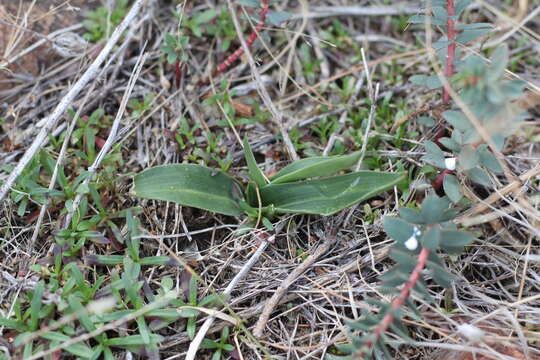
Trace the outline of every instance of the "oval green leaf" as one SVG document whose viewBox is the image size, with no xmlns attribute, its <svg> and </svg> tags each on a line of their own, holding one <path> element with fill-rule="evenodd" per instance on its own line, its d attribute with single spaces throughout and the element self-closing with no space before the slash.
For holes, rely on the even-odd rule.
<svg viewBox="0 0 540 360">
<path fill-rule="evenodd" d="M 325 176 L 334 174 L 340 171 L 348 169 L 357 163 L 360 157 L 360 152 L 356 152 L 351 154 L 326 157 L 326 156 L 311 157 L 296 161 L 281 170 L 271 178 L 271 184 L 281 184 L 314 177 Z"/>
<path fill-rule="evenodd" d="M 231 216 L 238 216 L 244 213 L 238 203 L 243 197 L 243 192 L 239 183 L 231 177 L 221 172 L 203 166 L 192 164 L 175 164 L 155 167 L 144 171 L 134 177 L 134 195 L 142 198 L 175 202 L 183 205 Z"/>
<path fill-rule="evenodd" d="M 396 173 L 364 171 L 323 179 L 283 184 L 271 184 L 261 188 L 261 195 L 264 206 L 273 205 L 277 213 L 297 213 L 327 215 L 331 215 L 343 209 L 381 193 L 405 179 L 406 173 Z"/>
</svg>

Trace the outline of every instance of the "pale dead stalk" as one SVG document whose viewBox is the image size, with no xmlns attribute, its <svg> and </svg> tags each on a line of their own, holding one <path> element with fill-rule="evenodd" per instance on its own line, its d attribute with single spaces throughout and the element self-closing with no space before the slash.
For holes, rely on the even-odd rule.
<svg viewBox="0 0 540 360">
<path fill-rule="evenodd" d="M 100 53 L 86 71 L 62 99 L 53 112 L 47 119 L 46 122 L 30 146 L 26 151 L 6 180 L 0 188 L 0 202 L 4 199 L 17 179 L 37 152 L 52 130 L 59 119 L 76 97 L 86 86 L 89 82 L 95 78 L 99 71 L 101 66 L 120 38 L 122 34 L 133 21 L 138 14 L 146 0 L 137 0 L 132 7 L 124 19 L 115 30 L 105 45 Z"/>
<path fill-rule="evenodd" d="M 92 165 L 88 168 L 86 177 L 80 186 L 88 185 L 105 157 L 112 147 L 115 142 L 120 124 L 132 92 L 148 55 L 144 53 L 144 47 L 133 72 L 132 73 L 118 111 L 108 136 L 104 145 L 96 157 Z M 79 205 L 84 195 L 83 193 L 78 193 L 74 200 L 70 209 L 68 209 L 68 213 L 65 220 L 64 227 L 68 227 L 75 211 L 77 211 Z"/>
<path fill-rule="evenodd" d="M 295 269 L 283 280 L 270 299 L 266 303 L 260 316 L 255 326 L 253 333 L 254 337 L 261 337 L 272 312 L 273 312 L 275 308 L 290 286 L 320 257 L 329 251 L 331 246 L 336 242 L 336 234 L 326 234 L 324 242 Z"/>
</svg>

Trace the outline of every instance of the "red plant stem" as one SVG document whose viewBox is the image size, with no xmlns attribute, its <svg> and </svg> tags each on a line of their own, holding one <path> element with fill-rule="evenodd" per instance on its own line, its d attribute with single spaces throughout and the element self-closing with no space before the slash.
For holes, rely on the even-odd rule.
<svg viewBox="0 0 540 360">
<path fill-rule="evenodd" d="M 181 70 L 182 66 L 182 62 L 178 60 L 177 59 L 175 66 L 175 82 L 177 89 L 180 85 L 180 84 L 182 76 L 182 72 Z"/>
<path fill-rule="evenodd" d="M 446 169 L 437 175 L 436 179 L 432 182 L 432 186 L 436 192 L 437 191 L 440 190 L 443 185 L 445 175 L 454 173 L 453 172 L 453 171 Z"/>
<path fill-rule="evenodd" d="M 422 248 L 418 256 L 417 263 L 404 286 L 397 297 L 392 301 L 391 310 L 387 312 L 381 321 L 373 331 L 374 339 L 365 344 L 366 348 L 371 348 L 382 334 L 384 334 L 393 321 L 394 319 L 393 311 L 398 310 L 405 302 L 409 296 L 412 289 L 416 283 L 421 277 L 421 272 L 425 267 L 429 254 L 429 250 L 426 248 Z M 364 352 L 361 352 L 357 354 L 359 360 L 363 359 Z"/>
<path fill-rule="evenodd" d="M 269 0 L 261 0 L 261 9 L 259 15 L 259 23 L 255 27 L 255 28 L 246 41 L 247 46 L 250 47 L 257 38 L 259 33 L 262 29 L 264 25 L 269 8 Z M 244 53 L 244 49 L 241 45 L 237 50 L 225 59 L 213 72 L 213 76 L 223 72 L 229 68 L 232 64 L 238 60 L 240 56 Z"/>
<path fill-rule="evenodd" d="M 453 17 L 455 14 L 454 0 L 447 0 L 447 12 L 448 16 L 447 23 L 447 37 L 449 42 L 450 42 L 447 48 L 446 64 L 445 71 L 445 75 L 448 81 L 450 81 L 450 79 L 454 73 L 454 62 L 456 45 L 455 41 L 456 37 L 455 25 Z M 448 104 L 450 99 L 450 95 L 448 90 L 446 86 L 443 89 L 443 103 Z"/>
</svg>

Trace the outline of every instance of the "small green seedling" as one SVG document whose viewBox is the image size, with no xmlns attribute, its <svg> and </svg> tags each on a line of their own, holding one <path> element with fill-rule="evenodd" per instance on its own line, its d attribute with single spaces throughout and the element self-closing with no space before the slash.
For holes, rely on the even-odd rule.
<svg viewBox="0 0 540 360">
<path fill-rule="evenodd" d="M 228 339 L 229 335 L 229 327 L 224 327 L 221 333 L 220 337 L 219 342 L 208 339 L 203 339 L 201 345 L 201 349 L 206 349 L 215 350 L 212 356 L 211 360 L 220 360 L 224 352 L 229 352 L 234 350 L 234 346 L 230 344 L 227 344 Z"/>
</svg>

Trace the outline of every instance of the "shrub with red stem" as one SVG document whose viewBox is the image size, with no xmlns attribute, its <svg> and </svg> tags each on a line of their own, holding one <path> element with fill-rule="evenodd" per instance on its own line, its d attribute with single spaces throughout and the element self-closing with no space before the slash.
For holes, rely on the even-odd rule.
<svg viewBox="0 0 540 360">
<path fill-rule="evenodd" d="M 264 25 L 269 9 L 269 0 L 261 0 L 261 7 L 259 15 L 259 23 L 255 27 L 253 31 L 249 36 L 246 41 L 247 46 L 250 47 L 254 42 L 257 38 Z M 243 46 L 239 46 L 239 48 L 235 52 L 230 55 L 220 64 L 213 70 L 212 77 L 227 70 L 230 66 L 234 64 L 244 52 Z"/>
<path fill-rule="evenodd" d="M 426 248 L 422 248 L 418 256 L 415 268 L 411 273 L 407 281 L 397 297 L 392 301 L 390 309 L 384 316 L 380 322 L 372 332 L 372 338 L 364 344 L 364 349 L 371 349 L 378 340 L 388 329 L 395 319 L 393 314 L 402 307 L 409 297 L 412 290 L 421 277 L 421 274 L 426 265 L 430 251 Z M 365 355 L 365 350 L 360 350 L 355 356 L 356 359 L 363 360 Z"/>
</svg>

